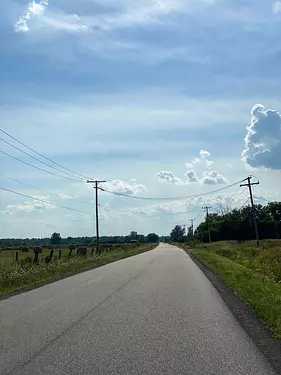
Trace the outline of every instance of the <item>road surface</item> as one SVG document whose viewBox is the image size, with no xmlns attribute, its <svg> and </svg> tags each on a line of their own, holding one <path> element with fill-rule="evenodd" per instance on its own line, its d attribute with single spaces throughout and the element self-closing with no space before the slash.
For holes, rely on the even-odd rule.
<svg viewBox="0 0 281 375">
<path fill-rule="evenodd" d="M 0 375 L 42 375 L 116 374 L 191 375 L 273 375 L 274 373 L 257 348 L 237 322 L 213 286 L 183 250 L 167 245 L 161 245 L 155 250 L 102 267 L 40 288 L 8 299 L 0 302 Z"/>
</svg>

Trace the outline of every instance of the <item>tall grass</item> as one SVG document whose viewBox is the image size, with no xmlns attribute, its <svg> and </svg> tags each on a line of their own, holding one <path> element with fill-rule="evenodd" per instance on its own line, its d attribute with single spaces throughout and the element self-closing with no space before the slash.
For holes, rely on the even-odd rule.
<svg viewBox="0 0 281 375">
<path fill-rule="evenodd" d="M 134 246 L 131 247 L 127 246 L 120 249 L 108 252 L 104 252 L 99 256 L 95 255 L 79 256 L 74 256 L 69 259 L 65 256 L 59 260 L 57 256 L 54 257 L 52 262 L 48 264 L 43 261 L 41 261 L 38 266 L 33 264 L 32 258 L 26 257 L 25 256 L 24 261 L 16 263 L 0 263 L 0 294 L 4 294 L 16 291 L 65 276 L 95 268 L 108 263 L 145 252 L 153 249 L 157 245 L 146 245 L 138 247 Z"/>
<path fill-rule="evenodd" d="M 255 242 L 235 243 L 237 242 L 220 242 L 209 245 L 205 245 L 204 248 L 217 254 L 230 259 L 256 272 L 264 275 L 278 282 L 281 282 L 281 241 L 265 240 L 267 241 L 262 241 L 259 247 L 256 246 Z"/>
</svg>

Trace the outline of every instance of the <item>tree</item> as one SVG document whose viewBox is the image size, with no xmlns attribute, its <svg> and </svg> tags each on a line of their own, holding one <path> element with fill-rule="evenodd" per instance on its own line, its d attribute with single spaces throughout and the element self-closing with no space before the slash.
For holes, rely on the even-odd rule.
<svg viewBox="0 0 281 375">
<path fill-rule="evenodd" d="M 240 241 L 245 241 L 255 239 L 255 232 L 252 217 L 252 210 L 251 206 L 245 206 L 225 213 L 217 213 L 209 215 L 212 238 L 213 241 L 233 240 Z M 272 202 L 265 206 L 259 204 L 255 206 L 255 213 L 258 225 L 260 239 L 275 239 L 281 237 L 281 202 Z M 195 237 L 199 240 L 207 242 L 208 238 L 206 234 L 207 230 L 207 222 L 205 219 L 205 222 L 201 223 L 195 232 Z"/>
<path fill-rule="evenodd" d="M 180 226 L 181 225 L 176 225 L 174 229 L 172 231 L 170 235 L 173 242 L 183 242 L 184 240 L 184 233 L 185 231 L 184 227 Z"/>
<path fill-rule="evenodd" d="M 158 235 L 154 233 L 151 233 L 147 235 L 147 242 L 154 243 L 158 242 L 159 241 L 159 237 Z"/>
<path fill-rule="evenodd" d="M 61 242 L 61 238 L 60 233 L 56 233 L 56 232 L 52 234 L 51 239 L 50 241 L 52 245 L 59 245 Z"/>
<path fill-rule="evenodd" d="M 136 231 L 131 231 L 129 236 L 130 240 L 137 240 L 138 239 L 138 235 Z"/>
</svg>

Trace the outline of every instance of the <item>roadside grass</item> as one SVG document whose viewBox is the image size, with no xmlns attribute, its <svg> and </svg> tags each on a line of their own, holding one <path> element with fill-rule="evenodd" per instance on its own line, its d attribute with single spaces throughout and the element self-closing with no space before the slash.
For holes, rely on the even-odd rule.
<svg viewBox="0 0 281 375">
<path fill-rule="evenodd" d="M 236 242 L 220 242 L 211 244 L 195 245 L 194 249 L 201 248 L 215 253 L 222 256 L 230 259 L 237 263 L 238 263 L 251 269 L 255 272 L 262 274 L 278 282 L 281 281 L 281 241 L 275 240 L 263 240 L 259 248 L 254 241 L 244 242 L 240 243 Z"/>
<path fill-rule="evenodd" d="M 133 246 L 107 252 L 103 252 L 100 256 L 95 255 L 79 256 L 74 256 L 69 259 L 66 256 L 66 251 L 60 260 L 55 256 L 53 261 L 48 264 L 40 261 L 39 265 L 15 263 L 7 262 L 0 263 L 0 296 L 6 294 L 17 291 L 53 280 L 54 280 L 77 273 L 93 269 L 112 262 L 136 255 L 149 251 L 155 248 L 156 244 L 137 247 Z"/>
<path fill-rule="evenodd" d="M 276 334 L 276 338 L 281 338 L 281 267 L 280 261 L 281 257 L 281 243 L 277 241 L 263 241 L 258 249 L 253 241 L 240 244 L 233 242 L 222 242 L 209 245 L 196 245 L 191 251 L 194 256 L 202 263 L 209 267 L 213 271 L 246 302 L 250 305 L 260 319 L 262 319 Z"/>
</svg>

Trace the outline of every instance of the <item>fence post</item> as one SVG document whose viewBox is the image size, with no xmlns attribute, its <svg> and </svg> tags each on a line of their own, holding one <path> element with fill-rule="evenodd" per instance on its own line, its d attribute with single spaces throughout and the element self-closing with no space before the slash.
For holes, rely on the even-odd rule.
<svg viewBox="0 0 281 375">
<path fill-rule="evenodd" d="M 38 265 L 39 261 L 39 254 L 40 253 L 36 252 L 34 254 L 34 259 L 33 263 L 37 265 Z"/>
<path fill-rule="evenodd" d="M 15 261 L 18 262 L 19 258 L 19 253 L 20 252 L 16 251 L 15 256 Z"/>
<path fill-rule="evenodd" d="M 62 251 L 62 249 L 59 250 L 59 254 L 58 258 L 61 259 Z"/>
<path fill-rule="evenodd" d="M 54 249 L 51 249 L 50 254 L 48 260 L 49 264 L 51 261 L 54 253 Z"/>
</svg>

